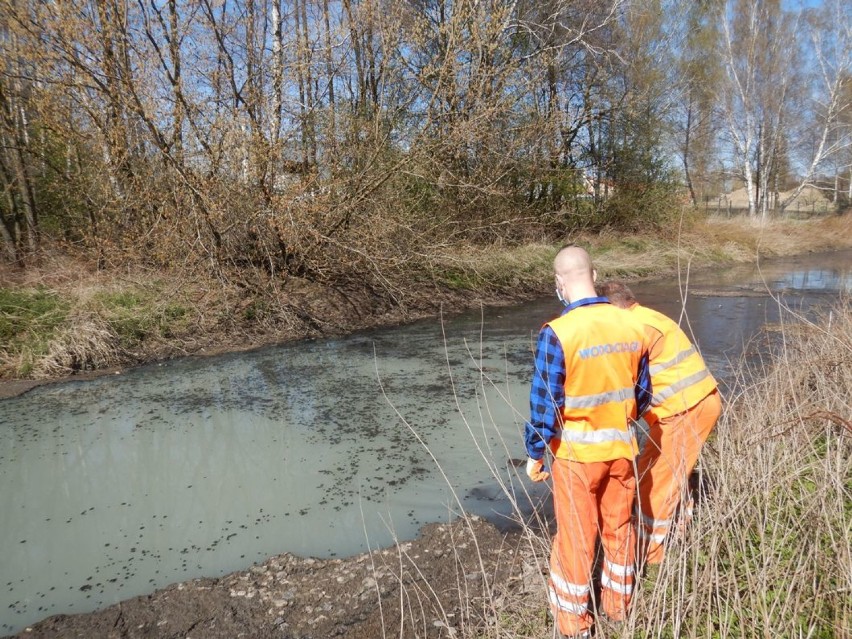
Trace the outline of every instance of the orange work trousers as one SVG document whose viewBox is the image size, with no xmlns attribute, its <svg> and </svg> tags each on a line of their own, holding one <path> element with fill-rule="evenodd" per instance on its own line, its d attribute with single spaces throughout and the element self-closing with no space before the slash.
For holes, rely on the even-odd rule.
<svg viewBox="0 0 852 639">
<path fill-rule="evenodd" d="M 639 493 L 638 508 L 640 532 L 640 563 L 659 564 L 663 560 L 666 541 L 671 532 L 676 509 L 681 506 L 680 523 L 685 526 L 692 517 L 692 501 L 688 488 L 689 477 L 697 461 L 701 449 L 715 425 L 721 413 L 721 400 L 717 389 L 685 412 L 662 419 L 649 426 L 649 435 L 638 461 Z"/>
<path fill-rule="evenodd" d="M 557 532 L 553 542 L 550 563 L 549 596 L 551 608 L 561 633 L 571 636 L 589 629 L 594 619 L 588 608 L 596 541 L 600 537 L 604 555 L 601 577 L 601 608 L 606 615 L 615 620 L 623 619 L 632 595 L 635 545 L 634 528 L 631 521 L 636 485 L 633 460 L 623 459 L 590 463 L 575 462 L 557 458 L 553 460 L 552 471 Z"/>
</svg>

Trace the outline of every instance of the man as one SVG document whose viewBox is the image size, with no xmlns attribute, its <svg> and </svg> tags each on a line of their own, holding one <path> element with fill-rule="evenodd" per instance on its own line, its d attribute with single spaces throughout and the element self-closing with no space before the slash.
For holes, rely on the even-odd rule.
<svg viewBox="0 0 852 639">
<path fill-rule="evenodd" d="M 560 249 L 554 261 L 557 295 L 566 307 L 561 316 L 545 324 L 539 333 L 530 399 L 531 418 L 525 429 L 525 442 L 528 455 L 527 472 L 533 481 L 542 481 L 550 477 L 543 467 L 545 449 L 549 447 L 554 457 L 551 466 L 557 527 L 550 560 L 549 601 L 561 635 L 571 637 L 588 637 L 594 619 L 588 609 L 595 545 L 599 533 L 604 554 L 601 578 L 601 607 L 605 615 L 615 621 L 623 619 L 633 591 L 634 535 L 631 517 L 635 492 L 634 460 L 638 445 L 629 424 L 647 404 L 647 393 L 636 387 L 639 379 L 648 390 L 647 351 L 644 328 L 628 313 L 595 294 L 595 274 L 588 254 L 576 245 Z"/>
<path fill-rule="evenodd" d="M 644 416 L 649 426 L 649 435 L 638 462 L 639 494 L 638 507 L 641 556 L 639 561 L 653 565 L 662 562 L 676 509 L 680 503 L 682 523 L 687 524 L 692 515 L 692 498 L 688 496 L 688 479 L 696 463 L 700 451 L 721 414 L 721 401 L 716 381 L 706 367 L 702 357 L 678 324 L 663 314 L 638 304 L 631 290 L 617 281 L 598 285 L 597 291 L 619 307 L 627 309 L 646 326 L 650 342 L 650 372 L 653 389 L 651 404 Z"/>
</svg>

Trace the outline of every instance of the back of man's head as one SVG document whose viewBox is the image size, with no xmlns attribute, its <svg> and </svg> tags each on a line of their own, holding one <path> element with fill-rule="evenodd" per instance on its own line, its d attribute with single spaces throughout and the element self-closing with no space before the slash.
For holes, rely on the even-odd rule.
<svg viewBox="0 0 852 639">
<path fill-rule="evenodd" d="M 554 259 L 554 268 L 557 290 L 563 299 L 573 302 L 583 298 L 595 296 L 594 287 L 595 274 L 590 255 L 582 248 L 571 244 L 560 249 Z"/>
<path fill-rule="evenodd" d="M 615 281 L 606 281 L 608 282 L 596 283 L 595 288 L 598 295 L 608 298 L 611 303 L 621 308 L 628 308 L 638 302 L 633 293 L 625 284 Z"/>
<path fill-rule="evenodd" d="M 593 268 L 591 259 L 587 251 L 580 247 L 575 245 L 565 245 L 557 253 L 554 260 L 554 269 L 557 275 L 566 278 L 578 278 L 582 279 L 593 277 Z"/>
</svg>

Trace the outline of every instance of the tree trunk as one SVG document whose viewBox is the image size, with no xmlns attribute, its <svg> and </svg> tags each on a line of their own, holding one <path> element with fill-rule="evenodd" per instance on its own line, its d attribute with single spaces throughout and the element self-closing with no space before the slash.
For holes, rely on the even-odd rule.
<svg viewBox="0 0 852 639">
<path fill-rule="evenodd" d="M 183 126 L 184 116 L 184 108 L 181 81 L 181 61 L 179 27 L 179 18 L 176 0 L 169 0 L 169 24 L 170 28 L 169 41 L 169 48 L 172 65 L 172 86 L 174 94 L 172 144 L 172 151 L 175 162 L 183 167 L 184 162 Z"/>
<path fill-rule="evenodd" d="M 850 167 L 848 184 L 847 189 L 847 199 L 851 204 L 852 202 L 852 167 Z"/>
<path fill-rule="evenodd" d="M 691 134 L 693 115 L 693 99 L 691 91 L 688 98 L 687 117 L 685 131 L 685 137 L 682 158 L 685 177 L 691 201 L 693 206 L 697 206 L 697 199 L 693 184 L 689 161 Z"/>
<path fill-rule="evenodd" d="M 273 53 L 271 62 L 273 94 L 272 133 L 272 146 L 277 150 L 280 139 L 283 114 L 284 57 L 283 34 L 283 20 L 280 7 L 280 0 L 272 0 L 272 7 L 273 38 L 272 45 Z"/>
<path fill-rule="evenodd" d="M 14 190 L 15 179 L 2 154 L 0 154 L 0 177 L 2 177 L 3 191 L 5 195 L 9 212 L 5 215 L 0 209 L 0 232 L 3 242 L 3 251 L 9 261 L 14 261 L 23 267 L 23 258 L 20 248 L 20 227 L 19 222 L 21 215 L 17 200 L 14 196 Z M 0 136 L 0 142 L 4 142 L 3 146 L 7 146 L 4 139 Z"/>
<path fill-rule="evenodd" d="M 312 61 L 313 62 L 312 50 L 310 46 L 310 38 L 309 25 L 307 17 L 307 8 L 308 0 L 302 0 L 297 3 L 298 9 L 301 13 L 302 43 L 300 48 L 303 56 L 304 67 L 306 110 L 306 116 L 305 123 L 307 128 L 308 158 L 310 166 L 315 166 L 317 161 L 317 141 L 315 119 L 316 100 L 313 85 Z"/>
<path fill-rule="evenodd" d="M 336 138 L 336 124 L 334 78 L 334 68 L 333 64 L 329 10 L 329 4 L 328 0 L 323 0 L 322 7 L 325 32 L 325 56 L 326 72 L 328 87 L 328 122 L 327 143 L 330 152 L 329 157 L 333 159 L 336 158 L 337 149 Z"/>
<path fill-rule="evenodd" d="M 17 183 L 21 198 L 27 233 L 27 243 L 29 251 L 33 254 L 37 254 L 40 244 L 40 231 L 38 221 L 38 213 L 33 185 L 28 172 L 22 148 L 18 146 L 13 153 Z"/>
<path fill-rule="evenodd" d="M 296 54 L 296 68 L 298 85 L 300 123 L 300 140 L 302 168 L 302 173 L 307 173 L 310 165 L 310 147 L 308 129 L 308 121 L 307 96 L 310 89 L 309 82 L 306 76 L 306 55 L 302 45 L 301 30 L 301 15 L 299 7 L 299 0 L 295 0 L 296 4 L 293 14 L 297 41 Z"/>
<path fill-rule="evenodd" d="M 363 56 L 360 34 L 352 11 L 351 0 L 342 0 L 344 8 L 346 12 L 350 33 L 351 44 L 354 54 L 357 78 L 356 113 L 363 118 L 366 114 L 366 108 L 367 90 L 365 76 Z"/>
<path fill-rule="evenodd" d="M 19 210 L 22 214 L 26 232 L 27 247 L 32 254 L 36 254 L 40 244 L 40 233 L 35 193 L 24 153 L 24 148 L 28 139 L 23 129 L 27 124 L 22 107 L 18 106 L 13 95 L 4 93 L 0 86 L 0 98 L 3 102 L 3 119 L 10 136 L 5 145 L 9 152 L 10 188 L 13 184 L 18 195 Z"/>
</svg>

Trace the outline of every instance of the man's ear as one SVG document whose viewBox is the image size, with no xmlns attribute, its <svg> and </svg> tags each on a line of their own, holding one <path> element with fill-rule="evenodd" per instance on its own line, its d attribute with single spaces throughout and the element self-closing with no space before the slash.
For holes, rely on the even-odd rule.
<svg viewBox="0 0 852 639">
<path fill-rule="evenodd" d="M 597 278 L 597 273 L 595 268 L 592 272 L 593 282 L 596 282 Z"/>
</svg>

